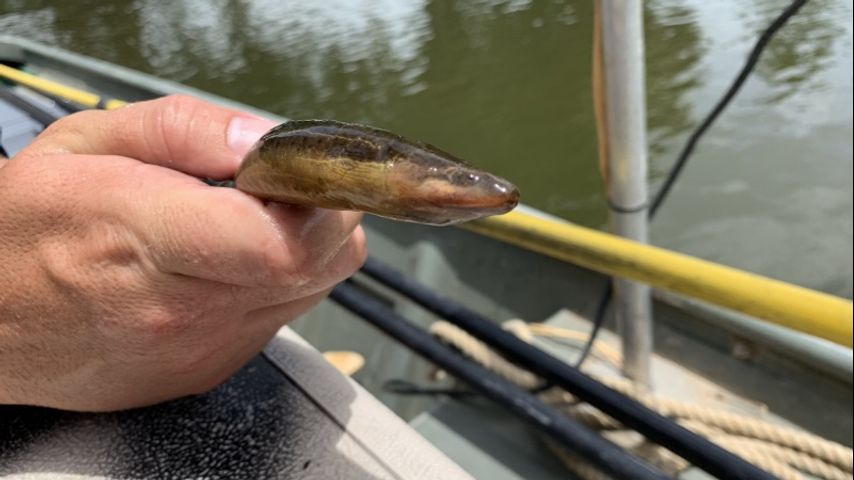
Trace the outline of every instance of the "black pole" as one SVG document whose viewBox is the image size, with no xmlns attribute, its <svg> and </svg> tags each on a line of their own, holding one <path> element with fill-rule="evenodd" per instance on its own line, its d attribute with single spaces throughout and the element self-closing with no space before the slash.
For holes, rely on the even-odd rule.
<svg viewBox="0 0 854 480">
<path fill-rule="evenodd" d="M 521 340 L 492 322 L 451 299 L 436 293 L 396 270 L 370 257 L 360 271 L 467 331 L 518 364 L 598 408 L 628 427 L 638 431 L 650 440 L 670 450 L 715 477 L 729 479 L 760 480 L 772 480 L 776 477 L 706 439 L 692 432 L 636 401 L 600 383 L 551 355 Z"/>
<path fill-rule="evenodd" d="M 546 405 L 530 393 L 466 358 L 394 312 L 381 302 L 348 281 L 337 286 L 330 295 L 331 299 L 364 319 L 422 356 L 441 367 L 476 390 L 514 412 L 605 473 L 619 479 L 646 480 L 671 478 L 650 465 L 633 456 L 611 442 L 584 427 L 552 407 Z"/>
<path fill-rule="evenodd" d="M 45 127 L 59 119 L 60 117 L 48 111 L 40 106 L 18 94 L 15 93 L 5 86 L 0 85 L 0 99 L 4 100 L 16 107 L 22 110 L 35 121 L 41 124 Z"/>
</svg>

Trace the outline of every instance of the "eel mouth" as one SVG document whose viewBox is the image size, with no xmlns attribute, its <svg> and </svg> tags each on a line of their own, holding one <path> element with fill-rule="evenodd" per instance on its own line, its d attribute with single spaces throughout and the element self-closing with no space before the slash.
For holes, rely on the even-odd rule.
<svg viewBox="0 0 854 480">
<path fill-rule="evenodd" d="M 421 201 L 411 205 L 410 216 L 424 223 L 429 223 L 435 225 L 450 225 L 509 212 L 519 204 L 520 194 L 516 187 L 508 182 L 503 183 L 491 182 L 474 188 L 455 188 L 433 192 L 433 194 L 421 198 Z"/>
<path fill-rule="evenodd" d="M 432 189 L 428 195 L 422 190 L 421 194 L 414 197 L 409 197 L 408 201 L 399 201 L 391 211 L 379 214 L 383 216 L 405 221 L 441 226 L 453 225 L 490 216 L 503 214 L 512 210 L 518 205 L 521 195 L 515 186 L 508 183 L 494 184 L 486 188 L 446 188 Z"/>
<path fill-rule="evenodd" d="M 481 210 L 493 212 L 508 212 L 518 205 L 520 196 L 518 190 L 514 190 L 505 195 L 501 196 L 473 196 L 460 198 L 453 202 L 444 203 L 447 207 L 455 209 L 468 210 Z"/>
<path fill-rule="evenodd" d="M 463 210 L 481 210 L 492 213 L 501 213 L 509 211 L 516 207 L 519 203 L 520 195 L 518 188 L 506 180 L 495 178 L 494 180 L 482 183 L 473 188 L 459 189 L 451 189 L 450 191 L 438 194 L 430 202 L 439 207 Z"/>
</svg>

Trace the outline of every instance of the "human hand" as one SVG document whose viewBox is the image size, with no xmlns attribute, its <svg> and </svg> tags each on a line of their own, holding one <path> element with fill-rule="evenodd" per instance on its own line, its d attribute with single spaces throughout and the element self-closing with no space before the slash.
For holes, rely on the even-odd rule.
<svg viewBox="0 0 854 480">
<path fill-rule="evenodd" d="M 109 111 L 85 111 L 56 122 L 14 158 L 0 164 L 0 404 L 25 404 L 86 411 L 105 411 L 141 406 L 208 390 L 219 384 L 259 352 L 280 327 L 320 301 L 334 285 L 355 272 L 367 256 L 360 214 L 263 203 L 235 189 L 208 187 L 196 177 L 230 178 L 253 142 L 275 124 L 185 96 L 173 96 Z"/>
</svg>

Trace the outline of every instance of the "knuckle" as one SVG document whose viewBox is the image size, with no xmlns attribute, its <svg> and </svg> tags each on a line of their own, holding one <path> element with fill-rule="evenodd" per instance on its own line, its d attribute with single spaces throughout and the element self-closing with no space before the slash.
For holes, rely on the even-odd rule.
<svg viewBox="0 0 854 480">
<path fill-rule="evenodd" d="M 289 268 L 289 278 L 292 285 L 299 286 L 305 285 L 320 274 L 319 262 L 315 260 L 314 256 L 310 255 L 307 249 L 298 249 L 292 256 Z"/>
<path fill-rule="evenodd" d="M 363 231 L 358 227 L 338 254 L 334 263 L 328 267 L 334 281 L 340 281 L 352 275 L 361 268 L 367 259 L 368 253 Z"/>
<path fill-rule="evenodd" d="M 146 123 L 149 130 L 149 138 L 157 139 L 157 155 L 163 163 L 169 163 L 180 157 L 181 152 L 187 151 L 193 139 L 191 134 L 195 124 L 194 121 L 200 117 L 204 118 L 204 112 L 199 112 L 205 105 L 201 100 L 185 94 L 173 94 L 155 101 L 158 107 L 152 109 L 148 112 L 149 116 Z"/>
<path fill-rule="evenodd" d="M 353 259 L 354 261 L 354 271 L 360 269 L 368 259 L 368 251 L 366 237 L 364 231 L 361 227 L 357 227 L 356 231 L 353 233 L 354 251 Z"/>
<path fill-rule="evenodd" d="M 299 287 L 309 282 L 313 275 L 314 264 L 304 248 L 292 245 L 283 245 L 274 238 L 266 245 L 261 245 L 261 260 L 265 281 L 273 286 L 292 287 Z"/>
<path fill-rule="evenodd" d="M 166 114 L 182 118 L 192 115 L 202 105 L 202 101 L 194 97 L 184 94 L 172 94 L 165 97 L 160 100 L 163 106 L 162 111 Z"/>
<path fill-rule="evenodd" d="M 162 99 L 163 104 L 161 108 L 154 109 L 161 115 L 161 126 L 184 133 L 192 131 L 199 121 L 204 120 L 211 115 L 211 105 L 197 98 L 183 94 L 173 94 Z M 168 135 L 167 138 L 172 138 L 172 135 Z"/>
<path fill-rule="evenodd" d="M 325 282 L 329 279 L 344 279 L 360 269 L 367 259 L 368 253 L 364 231 L 359 227 L 353 233 L 349 239 L 338 250 L 323 252 L 297 244 L 289 246 L 286 250 L 286 255 L 282 255 L 274 249 L 265 249 L 265 265 L 269 277 L 274 285 L 282 287 L 300 288 L 310 284 L 321 283 Z"/>
<path fill-rule="evenodd" d="M 281 287 L 300 287 L 310 282 L 313 275 L 311 262 L 302 257 L 293 257 L 288 261 L 280 260 L 268 262 L 267 267 L 268 275 L 271 285 Z"/>
<path fill-rule="evenodd" d="M 52 123 L 40 133 L 36 140 L 18 155 L 28 157 L 28 161 L 33 157 L 53 154 L 72 153 L 79 149 L 84 149 L 90 139 L 83 133 L 93 125 L 103 125 L 106 112 L 97 110 L 85 110 L 62 118 Z"/>
<path fill-rule="evenodd" d="M 166 307 L 152 307 L 139 314 L 132 334 L 135 346 L 143 351 L 146 357 L 154 356 L 164 374 L 174 376 L 186 375 L 193 376 L 203 371 L 205 365 L 218 350 L 211 345 L 211 339 L 219 334 L 219 326 L 209 321 L 205 314 L 191 314 L 182 309 Z"/>
<path fill-rule="evenodd" d="M 80 291 L 84 279 L 81 277 L 78 265 L 71 250 L 67 244 L 53 241 L 43 241 L 33 249 L 33 257 L 42 268 L 46 276 L 51 282 L 67 292 L 73 292 Z"/>
<path fill-rule="evenodd" d="M 79 131 L 83 126 L 96 124 L 102 120 L 105 112 L 98 110 L 84 110 L 61 118 L 49 125 L 41 135 L 47 135 L 61 133 L 73 133 Z"/>
<path fill-rule="evenodd" d="M 165 341 L 172 341 L 183 336 L 191 328 L 194 323 L 190 315 L 184 314 L 180 310 L 168 305 L 154 305 L 146 308 L 141 312 L 137 314 L 137 329 L 146 343 L 158 345 Z"/>
<path fill-rule="evenodd" d="M 104 304 L 113 303 L 113 299 L 135 289 L 139 279 L 137 267 L 141 260 L 141 253 L 135 243 L 121 227 L 105 222 L 94 222 L 89 225 L 64 225 L 55 220 L 50 228 L 41 232 L 43 240 L 31 250 L 47 276 L 54 284 L 62 287 L 64 291 L 97 300 Z"/>
</svg>

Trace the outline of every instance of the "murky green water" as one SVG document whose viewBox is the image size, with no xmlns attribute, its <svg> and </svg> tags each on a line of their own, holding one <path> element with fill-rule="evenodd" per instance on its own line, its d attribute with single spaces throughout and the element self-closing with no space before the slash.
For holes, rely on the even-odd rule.
<svg viewBox="0 0 854 480">
<path fill-rule="evenodd" d="M 597 164 L 590 77 L 592 1 L 472 0 L 468 1 L 332 0 L 313 2 L 271 0 L 87 2 L 0 0 L 0 32 L 17 34 L 175 80 L 294 118 L 333 118 L 374 124 L 429 141 L 517 181 L 526 203 L 582 224 L 599 227 L 606 223 L 603 190 Z M 849 0 L 812 0 L 775 39 L 754 77 L 701 145 L 651 231 L 656 244 L 849 297 L 852 293 L 852 8 Z M 776 0 L 743 1 L 661 0 L 646 2 L 646 32 L 651 183 L 655 188 L 687 135 L 729 83 L 758 33 L 788 2 Z"/>
</svg>

